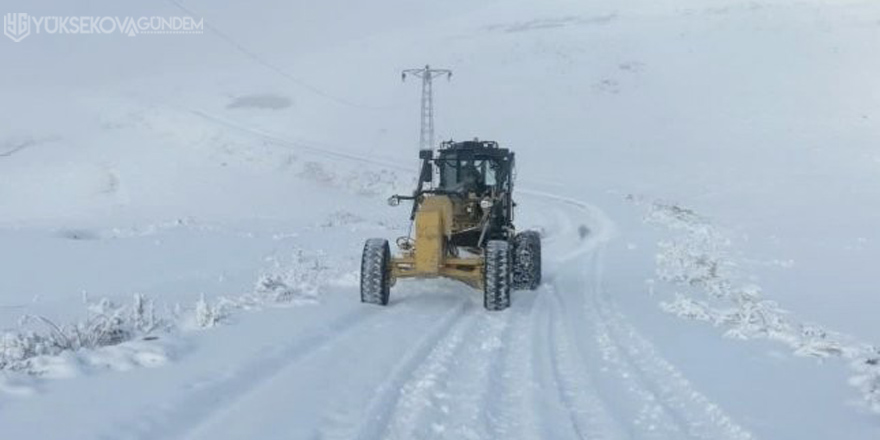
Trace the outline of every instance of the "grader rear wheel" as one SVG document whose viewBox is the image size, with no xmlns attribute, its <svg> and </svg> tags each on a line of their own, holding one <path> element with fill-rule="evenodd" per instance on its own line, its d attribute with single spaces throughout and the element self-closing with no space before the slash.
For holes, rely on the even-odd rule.
<svg viewBox="0 0 880 440">
<path fill-rule="evenodd" d="M 514 242 L 513 288 L 519 290 L 527 289 L 534 290 L 540 285 L 542 273 L 541 264 L 541 247 L 540 234 L 535 231 L 525 231 L 515 235 Z"/>
<path fill-rule="evenodd" d="M 490 311 L 500 311 L 510 307 L 511 269 L 511 255 L 509 242 L 501 240 L 493 240 L 488 242 L 485 252 L 484 307 Z"/>
</svg>

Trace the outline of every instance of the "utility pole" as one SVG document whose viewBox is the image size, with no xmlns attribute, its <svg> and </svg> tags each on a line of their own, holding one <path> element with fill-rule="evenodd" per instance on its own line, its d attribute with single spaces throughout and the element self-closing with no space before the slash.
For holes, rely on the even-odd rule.
<svg viewBox="0 0 880 440">
<path fill-rule="evenodd" d="M 431 69 L 428 64 L 422 69 L 408 69 L 402 71 L 402 81 L 406 80 L 407 75 L 412 75 L 422 79 L 421 114 L 420 150 L 432 150 L 434 145 L 434 126 L 433 97 L 432 80 L 437 77 L 446 76 L 448 80 L 451 79 L 452 71 L 444 69 Z"/>
</svg>

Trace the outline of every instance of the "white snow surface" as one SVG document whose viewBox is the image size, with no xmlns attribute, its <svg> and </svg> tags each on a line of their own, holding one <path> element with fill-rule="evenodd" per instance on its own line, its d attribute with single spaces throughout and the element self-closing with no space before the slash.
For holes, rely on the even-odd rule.
<svg viewBox="0 0 880 440">
<path fill-rule="evenodd" d="M 0 438 L 57 439 L 569 439 L 874 439 L 880 437 L 880 298 L 874 262 L 880 260 L 880 151 L 880 3 L 862 0 L 586 0 L 410 2 L 172 0 L 152 2 L 7 0 L 2 11 L 59 16 L 166 16 L 190 14 L 205 18 L 203 35 L 31 35 L 18 44 L 0 36 L 0 322 Z M 399 70 L 427 64 L 456 71 L 452 81 L 435 83 L 438 139 L 495 139 L 517 152 L 517 227 L 543 232 L 544 284 L 534 292 L 515 292 L 509 311 L 486 313 L 479 292 L 448 280 L 400 281 L 387 308 L 363 305 L 358 300 L 359 258 L 365 238 L 406 235 L 408 209 L 387 207 L 386 196 L 412 191 L 417 161 L 419 84 L 400 82 Z"/>
</svg>

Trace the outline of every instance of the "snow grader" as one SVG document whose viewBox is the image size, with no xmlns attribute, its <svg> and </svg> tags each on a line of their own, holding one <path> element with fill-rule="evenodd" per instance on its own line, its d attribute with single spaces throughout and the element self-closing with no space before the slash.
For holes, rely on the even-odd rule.
<svg viewBox="0 0 880 440">
<path fill-rule="evenodd" d="M 388 240 L 381 238 L 367 239 L 362 255 L 360 288 L 361 302 L 385 306 L 389 303 L 390 289 L 398 279 L 444 277 L 460 281 L 482 292 L 484 307 L 491 311 L 503 310 L 510 306 L 512 289 L 536 289 L 541 281 L 541 236 L 535 231 L 516 232 L 513 222 L 515 204 L 512 197 L 514 174 L 514 153 L 492 141 L 475 140 L 462 142 L 444 141 L 438 151 L 420 150 L 421 169 L 416 190 L 410 195 L 392 195 L 387 202 L 396 207 L 402 201 L 412 201 L 410 220 L 415 223 L 409 235 L 396 239 L 399 254 L 392 257 Z"/>
</svg>

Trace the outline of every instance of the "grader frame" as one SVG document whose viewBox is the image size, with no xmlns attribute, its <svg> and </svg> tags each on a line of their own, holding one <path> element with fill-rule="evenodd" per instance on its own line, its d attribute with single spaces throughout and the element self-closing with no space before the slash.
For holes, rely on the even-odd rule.
<svg viewBox="0 0 880 440">
<path fill-rule="evenodd" d="M 437 154 L 430 150 L 420 151 L 422 165 L 417 187 L 411 196 L 395 195 L 389 198 L 389 205 L 396 206 L 403 200 L 411 200 L 413 204 L 410 220 L 414 222 L 413 235 L 398 238 L 399 255 L 391 257 L 387 239 L 369 239 L 364 249 L 361 272 L 361 298 L 363 302 L 384 305 L 388 303 L 389 290 L 399 279 L 444 277 L 459 281 L 484 292 L 484 306 L 490 310 L 501 310 L 509 306 L 509 292 L 511 288 L 536 288 L 540 281 L 540 237 L 533 230 L 517 234 L 513 222 L 514 203 L 512 197 L 514 161 L 514 153 L 498 146 L 496 142 L 475 140 L 464 142 L 444 142 Z M 439 182 L 434 182 L 434 174 L 439 175 Z"/>
<path fill-rule="evenodd" d="M 448 238 L 453 234 L 453 204 L 449 196 L 428 196 L 422 201 L 415 218 L 415 246 L 402 250 L 401 255 L 391 259 L 392 286 L 399 278 L 415 277 L 420 278 L 446 277 L 460 281 L 476 289 L 482 290 L 484 286 L 483 277 L 483 260 L 479 258 L 450 256 Z"/>
</svg>

